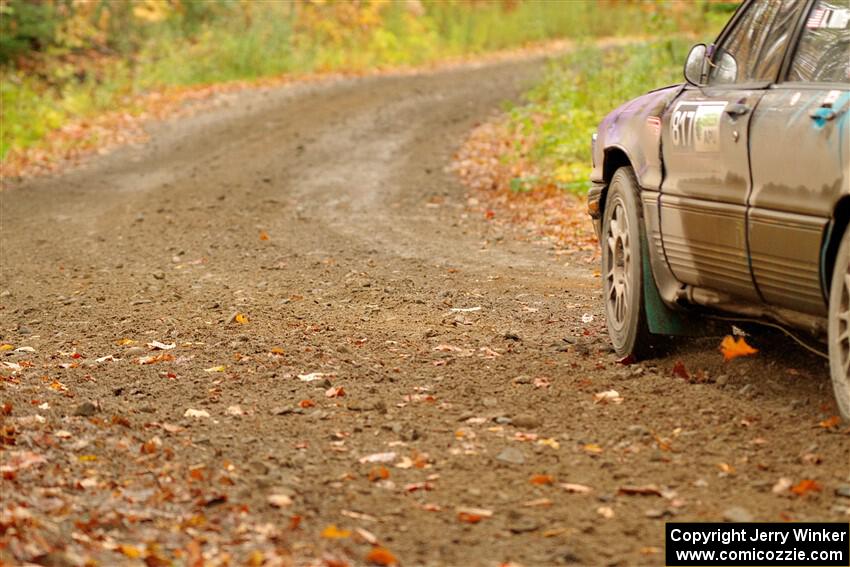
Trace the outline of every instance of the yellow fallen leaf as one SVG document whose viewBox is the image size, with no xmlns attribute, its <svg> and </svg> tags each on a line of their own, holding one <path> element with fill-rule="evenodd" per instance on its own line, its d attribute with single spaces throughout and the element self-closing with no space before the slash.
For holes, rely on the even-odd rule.
<svg viewBox="0 0 850 567">
<path fill-rule="evenodd" d="M 118 546 L 118 550 L 127 557 L 133 559 L 139 559 L 142 555 L 142 550 L 132 545 L 126 544 L 122 544 Z"/>
<path fill-rule="evenodd" d="M 205 369 L 204 370 L 204 371 L 209 373 L 220 372 L 224 372 L 227 368 L 223 365 L 219 365 L 221 366 L 216 366 Z"/>
<path fill-rule="evenodd" d="M 234 319 L 237 323 L 242 324 L 246 324 L 250 321 L 249 320 L 247 316 L 241 313 L 237 313 Z"/>
<path fill-rule="evenodd" d="M 131 345 L 136 343 L 136 341 L 132 339 L 126 338 L 122 338 L 115 342 L 119 346 L 126 346 Z"/>
<path fill-rule="evenodd" d="M 351 531 L 347 530 L 339 529 L 336 525 L 333 524 L 326 526 L 320 534 L 322 538 L 331 539 L 343 539 L 351 537 Z"/>
<path fill-rule="evenodd" d="M 77 458 L 81 462 L 92 462 L 97 460 L 97 456 L 95 455 L 82 455 Z"/>
<path fill-rule="evenodd" d="M 735 474 L 735 470 L 733 466 L 727 463 L 722 462 L 717 464 L 718 469 L 722 472 L 728 475 L 733 475 Z"/>
<path fill-rule="evenodd" d="M 4 344 L 0 345 L 0 351 L 8 351 L 13 349 L 14 348 L 13 345 L 9 344 Z"/>
<path fill-rule="evenodd" d="M 547 446 L 555 450 L 559 449 L 560 445 L 558 441 L 553 438 L 546 438 L 537 440 L 537 445 Z"/>
<path fill-rule="evenodd" d="M 748 345 L 743 337 L 739 337 L 737 340 L 728 334 L 721 342 L 720 349 L 725 361 L 728 361 L 738 357 L 756 354 L 758 350 Z"/>
<path fill-rule="evenodd" d="M 597 444 L 591 443 L 583 445 L 582 449 L 588 453 L 595 454 L 599 454 L 603 452 L 603 448 Z"/>
<path fill-rule="evenodd" d="M 284 355 L 285 353 L 284 349 L 280 347 L 274 347 L 270 349 L 270 353 L 272 354 L 279 355 Z"/>
</svg>

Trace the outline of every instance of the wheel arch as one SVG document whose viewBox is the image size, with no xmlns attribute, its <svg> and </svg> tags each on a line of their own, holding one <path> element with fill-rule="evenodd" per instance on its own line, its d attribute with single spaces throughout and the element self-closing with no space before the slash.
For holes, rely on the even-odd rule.
<svg viewBox="0 0 850 567">
<path fill-rule="evenodd" d="M 828 226 L 824 236 L 824 241 L 821 252 L 821 283 L 825 299 L 828 300 L 836 256 L 843 236 L 850 222 L 850 195 L 844 195 L 839 200 L 834 207 L 832 218 Z"/>
<path fill-rule="evenodd" d="M 612 179 L 617 170 L 622 167 L 630 166 L 634 167 L 630 158 L 625 149 L 620 146 L 611 146 L 604 149 L 603 166 L 603 174 L 604 188 L 601 194 L 600 201 L 600 217 L 604 214 L 608 190 Z M 638 176 L 638 190 L 640 187 L 640 180 Z M 635 174 L 637 178 L 636 170 Z"/>
</svg>

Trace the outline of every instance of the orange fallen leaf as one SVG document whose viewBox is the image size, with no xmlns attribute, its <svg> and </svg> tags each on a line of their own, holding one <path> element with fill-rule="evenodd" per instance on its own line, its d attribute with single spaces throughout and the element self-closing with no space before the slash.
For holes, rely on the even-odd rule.
<svg viewBox="0 0 850 567">
<path fill-rule="evenodd" d="M 841 423 L 841 419 L 838 415 L 834 415 L 820 422 L 819 425 L 821 428 L 828 429 L 833 429 L 839 427 L 837 426 Z"/>
<path fill-rule="evenodd" d="M 529 482 L 536 485 L 550 485 L 555 481 L 551 475 L 537 474 L 530 478 Z"/>
<path fill-rule="evenodd" d="M 672 373 L 674 377 L 678 377 L 686 380 L 690 380 L 690 375 L 687 369 L 684 364 L 681 360 L 677 360 L 672 369 Z"/>
<path fill-rule="evenodd" d="M 479 523 L 483 518 L 483 516 L 467 512 L 458 512 L 458 520 L 462 522 L 473 524 Z"/>
<path fill-rule="evenodd" d="M 822 486 L 814 480 L 808 479 L 803 479 L 798 483 L 790 488 L 791 492 L 798 496 L 804 496 L 811 492 L 819 492 L 822 490 Z"/>
<path fill-rule="evenodd" d="M 347 530 L 339 529 L 336 525 L 332 524 L 324 528 L 320 535 L 322 538 L 329 539 L 345 539 L 351 537 L 351 531 Z"/>
<path fill-rule="evenodd" d="M 733 466 L 727 463 L 718 463 L 717 466 L 720 470 L 722 472 L 728 475 L 733 475 L 735 474 L 735 470 Z"/>
<path fill-rule="evenodd" d="M 345 395 L 344 387 L 332 387 L 325 391 L 325 396 L 329 398 L 344 397 Z"/>
<path fill-rule="evenodd" d="M 305 399 L 299 402 L 299 407 L 305 409 L 313 407 L 316 405 L 314 401 L 309 399 Z"/>
<path fill-rule="evenodd" d="M 728 335 L 721 341 L 720 349 L 725 361 L 728 361 L 738 357 L 756 354 L 759 351 L 747 344 L 744 337 L 740 337 L 736 340 L 733 336 Z"/>
<path fill-rule="evenodd" d="M 270 349 L 270 353 L 276 355 L 284 355 L 285 353 L 284 349 L 279 347 L 274 347 Z"/>
<path fill-rule="evenodd" d="M 368 474 L 368 479 L 373 482 L 380 480 L 385 480 L 389 478 L 390 474 L 389 470 L 383 466 L 379 466 L 371 469 Z"/>
<path fill-rule="evenodd" d="M 457 508 L 458 516 L 458 520 L 462 522 L 474 524 L 480 522 L 482 519 L 491 517 L 493 514 L 492 510 L 480 508 Z"/>
<path fill-rule="evenodd" d="M 366 556 L 366 561 L 371 564 L 383 567 L 387 567 L 393 565 L 397 565 L 398 561 L 394 555 L 388 550 L 379 546 L 377 546 L 372 548 Z"/>
<path fill-rule="evenodd" d="M 603 447 L 593 443 L 589 443 L 582 446 L 582 449 L 586 452 L 592 454 L 599 454 L 603 452 Z"/>
<path fill-rule="evenodd" d="M 249 321 L 248 317 L 246 315 L 241 313 L 237 313 L 234 318 L 234 321 L 239 324 L 243 325 L 248 323 Z"/>
<path fill-rule="evenodd" d="M 293 515 L 290 517 L 289 528 L 290 530 L 294 530 L 298 529 L 303 518 L 299 515 Z"/>
<path fill-rule="evenodd" d="M 259 240 L 262 241 L 266 241 L 270 240 L 270 236 L 269 235 L 266 231 L 262 230 L 259 233 Z"/>
</svg>

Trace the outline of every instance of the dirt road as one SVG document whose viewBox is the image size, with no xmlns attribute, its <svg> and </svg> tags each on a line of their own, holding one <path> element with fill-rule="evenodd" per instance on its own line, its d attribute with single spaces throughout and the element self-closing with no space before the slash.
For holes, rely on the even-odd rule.
<svg viewBox="0 0 850 567">
<path fill-rule="evenodd" d="M 150 145 L 122 150 L 60 177 L 30 181 L 2 193 L 1 343 L 0 400 L 4 405 L 0 560 L 74 566 L 90 556 L 104 564 L 199 564 L 273 564 L 281 557 L 294 563 L 365 564 L 373 538 L 405 565 L 661 565 L 665 520 L 846 520 L 850 501 L 836 492 L 850 490 L 850 438 L 847 426 L 820 427 L 835 411 L 824 363 L 776 335 L 753 337 L 760 355 L 723 364 L 714 338 L 680 343 L 667 358 L 623 367 L 608 350 L 595 268 L 583 255 L 557 256 L 468 210 L 465 192 L 445 169 L 466 132 L 506 100 L 513 99 L 540 72 L 541 62 L 512 62 L 408 76 L 370 78 L 244 94 L 216 111 L 157 127 Z M 680 359 L 693 379 L 673 377 L 672 367 Z M 620 398 L 599 404 L 593 395 L 615 389 Z"/>
</svg>

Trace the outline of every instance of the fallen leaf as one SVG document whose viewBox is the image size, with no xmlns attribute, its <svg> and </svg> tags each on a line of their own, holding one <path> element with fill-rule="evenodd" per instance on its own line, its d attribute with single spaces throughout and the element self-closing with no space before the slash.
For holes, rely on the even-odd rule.
<svg viewBox="0 0 850 567">
<path fill-rule="evenodd" d="M 824 420 L 819 423 L 819 427 L 826 429 L 834 429 L 838 427 L 841 423 L 841 419 L 838 415 L 834 415 Z"/>
<path fill-rule="evenodd" d="M 618 404 L 622 403 L 623 399 L 620 395 L 616 390 L 608 390 L 594 394 L 594 402 L 597 404 L 603 403 L 604 404 L 609 403 Z"/>
<path fill-rule="evenodd" d="M 593 443 L 589 443 L 582 446 L 582 449 L 586 452 L 592 454 L 599 454 L 603 452 L 603 447 Z"/>
<path fill-rule="evenodd" d="M 814 480 L 809 479 L 805 479 L 790 488 L 791 492 L 800 497 L 804 496 L 812 492 L 819 492 L 822 490 L 822 486 Z"/>
<path fill-rule="evenodd" d="M 14 346 L 10 344 L 4 344 L 0 345 L 0 351 L 6 351 L 13 350 L 14 348 Z"/>
<path fill-rule="evenodd" d="M 386 452 L 384 453 L 377 453 L 368 455 L 361 458 L 359 460 L 360 463 L 386 463 L 394 461 L 396 458 L 396 452 Z"/>
<path fill-rule="evenodd" d="M 227 368 L 223 365 L 218 365 L 220 366 L 216 366 L 204 369 L 204 372 L 211 373 L 224 372 Z"/>
<path fill-rule="evenodd" d="M 234 318 L 233 320 L 237 323 L 241 325 L 247 324 L 249 321 L 248 317 L 244 314 L 240 313 L 237 313 Z"/>
<path fill-rule="evenodd" d="M 124 555 L 129 558 L 133 559 L 137 559 L 142 557 L 142 550 L 135 546 L 127 544 L 120 544 L 117 549 Z"/>
<path fill-rule="evenodd" d="M 609 506 L 599 506 L 596 511 L 599 515 L 606 519 L 610 519 L 614 518 L 615 514 L 614 509 Z"/>
<path fill-rule="evenodd" d="M 343 387 L 339 386 L 340 387 L 331 387 L 325 391 L 325 396 L 329 398 L 343 397 L 345 396 L 345 392 Z"/>
<path fill-rule="evenodd" d="M 327 375 L 322 373 L 314 372 L 313 373 L 303 374 L 299 374 L 298 377 L 301 381 L 306 382 L 310 382 L 324 379 Z"/>
<path fill-rule="evenodd" d="M 209 418 L 210 414 L 205 410 L 200 410 L 189 408 L 184 413 L 184 417 L 199 418 Z"/>
<path fill-rule="evenodd" d="M 270 236 L 269 235 L 266 231 L 262 230 L 259 233 L 259 240 L 262 241 L 266 241 L 270 240 Z"/>
<path fill-rule="evenodd" d="M 319 536 L 326 539 L 345 539 L 351 537 L 351 531 L 347 530 L 339 529 L 336 525 L 332 524 L 325 527 Z"/>
<path fill-rule="evenodd" d="M 314 401 L 309 399 L 304 399 L 299 402 L 299 407 L 305 409 L 313 407 L 316 405 Z"/>
<path fill-rule="evenodd" d="M 244 410 L 238 405 L 232 405 L 225 410 L 225 414 L 229 416 L 238 417 L 244 415 Z"/>
<path fill-rule="evenodd" d="M 176 347 L 176 343 L 167 344 L 157 341 L 152 341 L 146 345 L 153 350 L 170 350 Z"/>
<path fill-rule="evenodd" d="M 550 475 L 540 474 L 536 474 L 531 477 L 529 481 L 531 484 L 540 485 L 550 485 L 554 483 L 554 478 Z"/>
<path fill-rule="evenodd" d="M 572 483 L 562 483 L 558 485 L 565 490 L 570 493 L 584 494 L 592 492 L 592 488 L 588 486 L 580 484 Z"/>
<path fill-rule="evenodd" d="M 127 346 L 135 344 L 136 342 L 135 340 L 127 338 L 122 338 L 115 342 L 119 346 Z"/>
<path fill-rule="evenodd" d="M 659 487 L 655 485 L 644 485 L 640 486 L 623 486 L 618 488 L 618 494 L 623 495 L 657 496 L 662 496 L 662 493 Z"/>
<path fill-rule="evenodd" d="M 371 532 L 365 529 L 359 527 L 355 527 L 355 532 L 365 541 L 371 545 L 378 545 L 378 540 L 376 536 Z"/>
<path fill-rule="evenodd" d="M 385 480 L 389 478 L 390 474 L 389 470 L 383 466 L 379 466 L 371 469 L 368 474 L 368 479 L 373 482 L 380 480 Z"/>
<path fill-rule="evenodd" d="M 470 523 L 474 524 L 480 522 L 482 519 L 492 517 L 494 511 L 481 508 L 457 508 L 458 520 L 465 523 Z"/>
<path fill-rule="evenodd" d="M 733 475 L 735 474 L 735 470 L 733 466 L 728 464 L 729 463 L 718 463 L 717 466 L 720 471 L 728 475 Z"/>
<path fill-rule="evenodd" d="M 551 384 L 550 380 L 545 377 L 541 377 L 533 379 L 533 386 L 538 389 L 543 388 L 548 388 Z"/>
<path fill-rule="evenodd" d="M 383 567 L 397 565 L 398 561 L 392 553 L 383 547 L 376 546 L 372 548 L 366 556 L 366 561 L 371 564 Z"/>
<path fill-rule="evenodd" d="M 690 380 L 690 375 L 682 361 L 678 360 L 674 365 L 672 369 L 672 373 L 674 377 L 678 377 L 686 380 Z"/>
<path fill-rule="evenodd" d="M 272 354 L 280 356 L 284 355 L 285 353 L 284 349 L 279 347 L 272 347 L 269 352 Z"/>
<path fill-rule="evenodd" d="M 138 364 L 142 365 L 146 365 L 155 364 L 161 362 L 165 362 L 174 360 L 173 354 L 165 353 L 161 353 L 161 354 L 145 356 L 138 359 Z"/>
<path fill-rule="evenodd" d="M 778 480 L 772 488 L 772 492 L 775 494 L 780 494 L 784 493 L 790 489 L 793 483 L 791 479 L 783 477 Z"/>
<path fill-rule="evenodd" d="M 720 349 L 725 361 L 728 361 L 738 357 L 757 354 L 758 350 L 748 345 L 744 337 L 739 337 L 736 339 L 730 335 L 726 335 L 720 344 Z"/>
<path fill-rule="evenodd" d="M 30 467 L 46 463 L 47 459 L 42 455 L 29 451 L 9 451 L 5 453 L 0 465 L 0 472 L 7 473 L 26 469 Z"/>
<path fill-rule="evenodd" d="M 291 506 L 293 502 L 290 496 L 283 494 L 272 494 L 267 497 L 267 502 L 272 506 L 278 508 L 283 508 Z"/>
<path fill-rule="evenodd" d="M 541 498 L 525 502 L 521 505 L 524 507 L 547 507 L 552 505 L 552 501 L 547 498 Z"/>
</svg>

